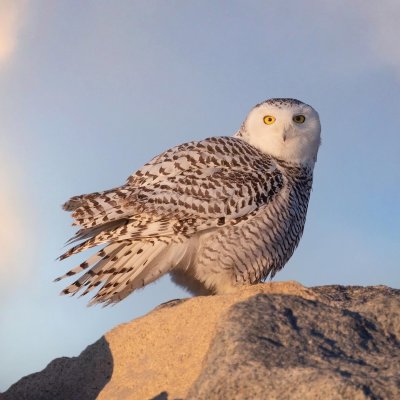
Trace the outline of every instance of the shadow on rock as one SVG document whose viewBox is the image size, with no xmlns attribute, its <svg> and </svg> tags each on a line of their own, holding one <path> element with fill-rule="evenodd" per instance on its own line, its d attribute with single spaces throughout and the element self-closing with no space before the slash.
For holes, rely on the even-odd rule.
<svg viewBox="0 0 400 400">
<path fill-rule="evenodd" d="M 162 392 L 156 396 L 150 399 L 151 400 L 168 400 L 168 392 L 162 391 L 164 392 Z"/>
<path fill-rule="evenodd" d="M 113 358 L 108 344 L 105 338 L 103 337 L 96 342 L 89 346 L 77 357 L 64 357 L 53 360 L 44 370 L 24 377 L 10 387 L 6 392 L 2 394 L 2 399 L 7 400 L 52 400 L 56 399 L 61 400 L 87 400 L 96 399 L 99 394 L 111 378 L 113 370 Z"/>
</svg>

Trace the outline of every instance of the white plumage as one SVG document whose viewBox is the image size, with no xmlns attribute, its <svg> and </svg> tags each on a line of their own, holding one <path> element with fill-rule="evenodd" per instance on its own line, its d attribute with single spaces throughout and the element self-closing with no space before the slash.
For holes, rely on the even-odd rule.
<svg viewBox="0 0 400 400">
<path fill-rule="evenodd" d="M 157 156 L 130 177 L 123 186 L 111 190 L 73 197 L 64 204 L 64 209 L 71 212 L 79 231 L 69 242 L 81 242 L 59 257 L 62 259 L 102 243 L 103 248 L 88 260 L 56 280 L 87 270 L 84 274 L 61 293 L 74 294 L 81 290 L 83 295 L 102 285 L 90 303 L 102 302 L 108 304 L 120 301 L 134 290 L 152 282 L 166 273 L 170 273 L 174 281 L 196 294 L 227 293 L 243 285 L 256 283 L 282 268 L 291 256 L 299 241 L 303 231 L 312 181 L 313 170 L 320 142 L 320 124 L 318 114 L 312 107 L 294 99 L 272 99 L 254 106 L 238 132 L 232 137 L 214 137 L 177 146 Z"/>
</svg>

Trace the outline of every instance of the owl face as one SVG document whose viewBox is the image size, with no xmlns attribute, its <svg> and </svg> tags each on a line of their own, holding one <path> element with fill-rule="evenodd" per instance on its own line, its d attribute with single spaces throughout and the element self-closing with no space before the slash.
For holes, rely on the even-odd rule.
<svg viewBox="0 0 400 400">
<path fill-rule="evenodd" d="M 320 137 L 321 127 L 318 113 L 310 106 L 297 100 L 291 99 L 271 99 L 254 107 L 249 114 L 244 122 L 240 132 L 240 136 L 249 143 L 263 152 L 271 155 L 275 157 L 291 163 L 313 166 L 316 160 L 318 151 L 321 141 Z"/>
</svg>

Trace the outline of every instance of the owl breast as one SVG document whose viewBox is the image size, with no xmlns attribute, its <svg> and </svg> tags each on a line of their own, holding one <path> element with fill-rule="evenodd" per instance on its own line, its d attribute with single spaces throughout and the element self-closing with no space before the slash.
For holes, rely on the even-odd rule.
<svg viewBox="0 0 400 400">
<path fill-rule="evenodd" d="M 197 255 L 191 268 L 193 276 L 207 287 L 212 288 L 210 292 L 219 294 L 234 291 L 240 286 L 257 283 L 266 278 L 272 276 L 285 265 L 292 255 L 299 242 L 303 232 L 312 182 L 312 172 L 296 169 L 292 171 L 285 170 L 285 180 L 283 188 L 272 201 L 260 207 L 251 213 L 219 229 L 203 234 L 198 241 Z M 185 285 L 194 293 L 199 292 L 189 283 Z"/>
</svg>

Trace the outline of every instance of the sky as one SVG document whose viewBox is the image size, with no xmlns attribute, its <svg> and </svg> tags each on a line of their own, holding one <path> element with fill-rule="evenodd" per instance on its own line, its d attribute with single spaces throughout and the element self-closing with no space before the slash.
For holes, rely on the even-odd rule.
<svg viewBox="0 0 400 400">
<path fill-rule="evenodd" d="M 162 302 L 189 296 L 165 277 L 112 307 L 86 307 L 89 298 L 69 298 L 58 294 L 68 282 L 52 283 L 53 279 L 85 259 L 86 253 L 59 263 L 56 259 L 64 250 L 64 243 L 74 233 L 69 215 L 59 206 L 71 196 L 115 187 L 155 155 L 177 144 L 210 136 L 231 135 L 236 131 L 251 108 L 262 100 L 275 97 L 299 98 L 319 111 L 322 125 L 322 142 L 315 170 L 314 183 L 304 235 L 293 257 L 274 280 L 296 280 L 307 286 L 332 284 L 355 285 L 385 285 L 400 288 L 400 45 L 400 3 L 396 0 L 372 1 L 368 0 L 238 1 L 151 0 L 141 1 L 0 0 L 0 355 L 0 392 L 23 376 L 41 370 L 55 357 L 75 356 L 113 327 L 145 314 Z"/>
</svg>

